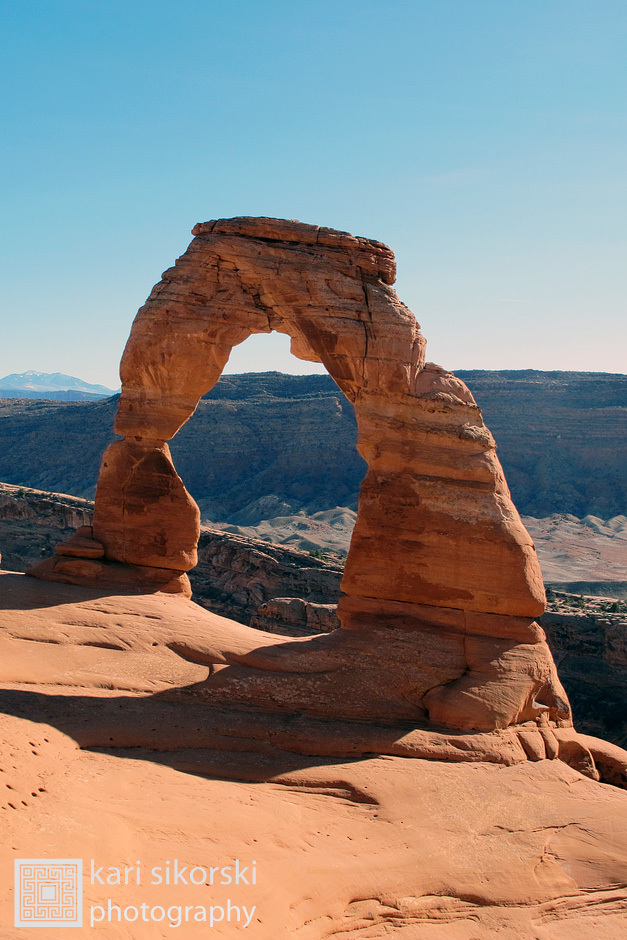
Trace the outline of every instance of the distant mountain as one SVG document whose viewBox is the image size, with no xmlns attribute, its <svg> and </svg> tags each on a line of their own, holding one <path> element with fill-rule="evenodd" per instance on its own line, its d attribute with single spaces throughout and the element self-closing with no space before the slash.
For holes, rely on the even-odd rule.
<svg viewBox="0 0 627 940">
<path fill-rule="evenodd" d="M 31 370 L 20 374 L 13 373 L 0 379 L 0 398 L 18 398 L 58 400 L 67 401 L 85 401 L 102 399 L 115 394 L 114 390 L 101 385 L 88 383 L 78 378 L 60 373 L 44 373 Z"/>
</svg>

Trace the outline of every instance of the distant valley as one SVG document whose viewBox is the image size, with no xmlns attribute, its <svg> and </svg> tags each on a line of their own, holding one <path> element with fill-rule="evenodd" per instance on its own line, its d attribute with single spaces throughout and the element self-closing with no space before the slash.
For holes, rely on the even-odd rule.
<svg viewBox="0 0 627 940">
<path fill-rule="evenodd" d="M 303 513 L 308 516 L 343 506 L 354 511 L 365 464 L 355 450 L 356 426 L 352 407 L 328 375 L 291 376 L 274 372 L 223 376 L 170 444 L 176 468 L 200 506 L 204 520 L 252 527 L 266 519 Z M 540 518 L 556 513 L 568 513 L 580 519 L 589 514 L 607 520 L 627 513 L 627 376 L 618 374 L 527 371 L 523 372 L 461 371 L 457 373 L 469 385 L 497 442 L 499 453 L 516 506 L 522 514 Z M 0 481 L 93 499 L 102 451 L 113 438 L 112 427 L 117 397 L 91 402 L 4 399 L 0 403 Z"/>
</svg>

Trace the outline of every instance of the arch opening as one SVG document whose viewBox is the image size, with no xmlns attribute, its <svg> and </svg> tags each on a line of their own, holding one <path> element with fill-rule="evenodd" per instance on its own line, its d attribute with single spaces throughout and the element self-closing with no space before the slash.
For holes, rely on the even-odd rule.
<svg viewBox="0 0 627 940">
<path fill-rule="evenodd" d="M 289 375 L 321 375 L 328 374 L 322 363 L 302 359 L 295 356 L 291 349 L 291 336 L 273 329 L 270 333 L 255 333 L 233 348 L 222 374 L 222 378 L 231 375 L 255 373 L 277 372 Z"/>
<path fill-rule="evenodd" d="M 298 363 L 289 352 L 289 337 L 274 331 L 270 334 L 253 334 L 240 345 L 253 345 L 256 367 L 246 374 L 228 371 L 229 364 L 212 390 L 199 401 L 197 408 L 170 443 L 174 465 L 199 507 L 202 523 L 308 551 L 327 550 L 345 558 L 356 513 L 358 493 L 367 466 L 356 450 L 356 422 L 353 406 L 325 370 L 315 373 L 258 372 L 263 363 L 255 353 L 260 348 L 267 353 L 269 344 L 254 343 L 276 337 L 283 367 Z M 337 510 L 334 529 L 320 514 Z M 280 516 L 281 523 L 263 524 Z"/>
</svg>

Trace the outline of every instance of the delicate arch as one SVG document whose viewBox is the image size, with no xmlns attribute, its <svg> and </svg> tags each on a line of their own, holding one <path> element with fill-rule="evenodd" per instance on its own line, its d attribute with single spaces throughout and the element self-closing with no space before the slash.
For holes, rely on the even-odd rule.
<svg viewBox="0 0 627 940">
<path fill-rule="evenodd" d="M 114 429 L 125 439 L 112 445 L 104 456 L 97 490 L 94 532 L 110 560 L 186 571 L 194 565 L 199 513 L 172 465 L 166 445 L 219 378 L 232 348 L 254 333 L 275 330 L 291 335 L 294 354 L 322 363 L 356 408 L 358 448 L 370 467 L 361 491 L 357 523 L 343 583 L 346 593 L 397 601 L 533 616 L 542 610 L 543 588 L 533 546 L 512 505 L 490 435 L 470 394 L 459 379 L 424 362 L 425 343 L 413 314 L 399 300 L 391 285 L 396 272 L 392 252 L 381 243 L 299 223 L 265 219 L 233 219 L 197 225 L 189 250 L 164 275 L 136 316 L 121 364 L 122 391 Z"/>
<path fill-rule="evenodd" d="M 544 609 L 544 588 L 533 544 L 512 503 L 491 436 L 467 387 L 452 374 L 424 361 L 425 342 L 414 317 L 392 289 L 396 268 L 391 250 L 380 243 L 296 222 L 241 218 L 197 225 L 189 249 L 163 276 L 134 321 L 121 364 L 122 391 L 114 429 L 123 437 L 105 451 L 98 481 L 92 544 L 64 548 L 65 553 L 104 552 L 105 561 L 91 564 L 101 578 L 129 572 L 139 585 L 175 591 L 190 589 L 184 573 L 195 565 L 200 513 L 173 466 L 167 444 L 219 378 L 232 348 L 253 333 L 275 330 L 291 335 L 294 355 L 322 363 L 355 406 L 359 451 L 368 464 L 337 610 L 343 627 L 327 642 L 342 664 L 334 678 L 327 674 L 329 659 L 324 652 L 321 669 L 326 678 L 299 679 L 297 693 L 276 678 L 276 671 L 293 669 L 294 658 L 288 649 L 269 654 L 270 677 L 247 672 L 229 691 L 227 674 L 218 676 L 206 694 L 274 702 L 334 714 L 424 716 L 459 727 L 495 728 L 549 714 L 553 720 L 568 720 L 568 705 L 542 632 L 532 619 Z M 56 562 L 32 572 L 42 577 L 67 577 L 68 562 Z M 205 652 L 209 662 L 229 662 L 230 651 Z M 382 688 L 370 662 L 385 670 L 390 688 Z M 326 683 L 328 701 L 320 702 L 321 681 Z M 85 577 L 83 562 L 71 578 Z"/>
</svg>

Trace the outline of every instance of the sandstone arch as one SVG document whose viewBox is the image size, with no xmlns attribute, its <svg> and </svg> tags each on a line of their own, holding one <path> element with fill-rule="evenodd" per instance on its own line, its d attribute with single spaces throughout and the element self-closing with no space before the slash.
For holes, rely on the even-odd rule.
<svg viewBox="0 0 627 940">
<path fill-rule="evenodd" d="M 185 590 L 185 572 L 194 566 L 200 514 L 173 467 L 167 443 L 218 379 L 233 347 L 253 333 L 275 330 L 291 335 L 294 355 L 322 363 L 356 408 L 360 452 L 369 466 L 360 494 L 357 522 L 347 562 L 339 611 L 342 627 L 334 636 L 304 644 L 279 644 L 259 653 L 259 633 L 240 634 L 235 652 L 223 643 L 195 652 L 183 643 L 178 651 L 205 661 L 233 663 L 234 674 L 216 676 L 204 690 L 208 700 L 236 699 L 327 714 L 373 717 L 424 717 L 459 728 L 493 729 L 527 721 L 570 723 L 569 707 L 541 629 L 532 620 L 544 610 L 544 590 L 534 547 L 512 503 L 493 440 L 467 387 L 453 375 L 425 361 L 425 342 L 414 317 L 394 292 L 395 264 L 392 252 L 381 243 L 318 227 L 280 220 L 240 218 L 196 225 L 189 250 L 164 275 L 136 317 L 121 363 L 122 391 L 114 430 L 123 437 L 104 454 L 96 497 L 94 537 L 109 562 L 121 564 L 142 583 L 151 578 L 169 590 Z M 55 576 L 49 565 L 40 575 Z"/>
</svg>

